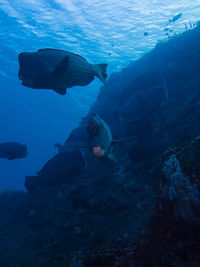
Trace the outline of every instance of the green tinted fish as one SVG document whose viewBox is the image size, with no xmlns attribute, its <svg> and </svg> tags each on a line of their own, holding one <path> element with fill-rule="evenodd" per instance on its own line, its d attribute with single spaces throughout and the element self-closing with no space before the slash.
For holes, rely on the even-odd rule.
<svg viewBox="0 0 200 267">
<path fill-rule="evenodd" d="M 94 138 L 93 151 L 94 155 L 99 158 L 106 158 L 106 157 L 112 160 L 113 161 L 117 162 L 117 160 L 115 156 L 112 152 L 113 146 L 114 145 L 120 142 L 126 142 L 128 141 L 135 142 L 137 138 L 136 136 L 127 137 L 114 140 L 113 139 L 112 133 L 110 128 L 104 120 L 96 113 L 94 113 L 89 123 L 88 128 L 90 135 Z"/>
</svg>

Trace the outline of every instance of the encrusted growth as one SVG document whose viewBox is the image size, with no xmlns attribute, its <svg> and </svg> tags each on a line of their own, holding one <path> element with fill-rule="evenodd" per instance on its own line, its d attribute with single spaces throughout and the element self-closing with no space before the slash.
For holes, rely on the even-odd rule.
<svg viewBox="0 0 200 267">
<path fill-rule="evenodd" d="M 180 163 L 176 156 L 173 154 L 164 162 L 163 171 L 165 178 L 165 183 L 161 187 L 161 198 L 166 199 L 174 203 L 174 214 L 176 218 L 180 217 L 186 221 L 189 222 L 197 221 L 197 219 L 194 212 L 193 207 L 200 204 L 199 195 L 199 191 L 197 185 L 190 182 L 190 178 L 186 176 L 181 170 Z"/>
</svg>

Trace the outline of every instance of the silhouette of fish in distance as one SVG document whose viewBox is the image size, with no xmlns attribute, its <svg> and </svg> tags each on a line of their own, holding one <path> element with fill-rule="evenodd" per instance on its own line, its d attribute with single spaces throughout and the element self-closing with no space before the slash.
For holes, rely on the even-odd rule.
<svg viewBox="0 0 200 267">
<path fill-rule="evenodd" d="M 66 89 L 75 86 L 82 86 L 87 85 L 92 82 L 95 76 L 96 76 L 106 85 L 105 81 L 107 76 L 106 71 L 107 64 L 104 63 L 100 64 L 91 64 L 84 58 L 79 55 L 63 50 L 54 49 L 50 48 L 43 48 L 45 49 L 40 49 L 36 52 L 23 52 L 19 54 L 18 59 L 20 67 L 18 74 L 18 78 L 22 81 L 22 85 L 32 88 L 39 89 L 51 89 L 62 95 L 66 94 Z"/>
<path fill-rule="evenodd" d="M 5 143 L 1 143 L 0 146 L 0 158 L 4 158 L 10 160 L 16 159 L 19 158 L 23 158 L 27 156 L 27 146 L 25 145 L 23 145 L 17 142 L 9 142 Z"/>
</svg>

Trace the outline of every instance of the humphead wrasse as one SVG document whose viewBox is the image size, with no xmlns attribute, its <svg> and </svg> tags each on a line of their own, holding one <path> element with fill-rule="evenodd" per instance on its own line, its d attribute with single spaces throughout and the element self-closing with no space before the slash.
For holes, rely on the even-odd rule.
<svg viewBox="0 0 200 267">
<path fill-rule="evenodd" d="M 107 76 L 106 71 L 107 64 L 104 63 L 100 64 L 93 64 L 89 63 L 86 59 L 76 54 L 63 50 L 54 49 L 48 48 L 43 48 L 45 49 L 40 49 L 36 52 L 23 52 L 19 54 L 18 58 L 20 67 L 18 74 L 19 79 L 22 80 L 22 85 L 32 88 L 41 89 L 51 89 L 62 95 L 66 94 L 66 88 L 70 88 L 74 86 L 82 86 L 87 85 L 92 81 L 96 75 L 104 84 Z"/>
<path fill-rule="evenodd" d="M 116 162 L 117 160 L 115 156 L 112 152 L 113 145 L 120 142 L 132 140 L 136 140 L 136 136 L 122 138 L 117 140 L 113 140 L 113 138 L 112 133 L 110 128 L 104 120 L 96 113 L 94 113 L 90 121 L 88 126 L 88 130 L 90 134 L 93 138 L 95 140 L 93 146 L 93 152 L 96 157 L 101 158 L 106 158 L 106 157 Z"/>
<path fill-rule="evenodd" d="M 10 160 L 18 159 L 19 158 L 23 158 L 27 156 L 27 146 L 25 145 L 23 145 L 17 142 L 9 142 L 5 143 L 1 143 L 0 146 L 0 158 L 4 158 Z"/>
</svg>

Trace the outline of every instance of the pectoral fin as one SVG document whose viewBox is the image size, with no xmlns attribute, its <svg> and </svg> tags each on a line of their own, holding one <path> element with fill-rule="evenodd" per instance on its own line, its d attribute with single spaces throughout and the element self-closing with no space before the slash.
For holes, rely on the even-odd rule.
<svg viewBox="0 0 200 267">
<path fill-rule="evenodd" d="M 54 88 L 53 90 L 57 92 L 57 93 L 61 95 L 65 95 L 67 91 L 66 88 Z"/>
<path fill-rule="evenodd" d="M 126 142 L 131 141 L 129 142 L 133 141 L 131 142 L 137 142 L 138 137 L 136 136 L 129 136 L 131 137 L 126 137 L 114 140 L 112 140 L 112 145 L 114 145 L 121 142 Z"/>
<path fill-rule="evenodd" d="M 109 153 L 107 156 L 109 159 L 116 163 L 119 161 L 117 159 L 113 153 Z"/>
<path fill-rule="evenodd" d="M 65 74 L 68 68 L 69 64 L 69 58 L 67 55 L 57 66 L 53 71 L 52 73 L 55 77 L 60 78 L 60 77 L 62 78 Z"/>
</svg>

